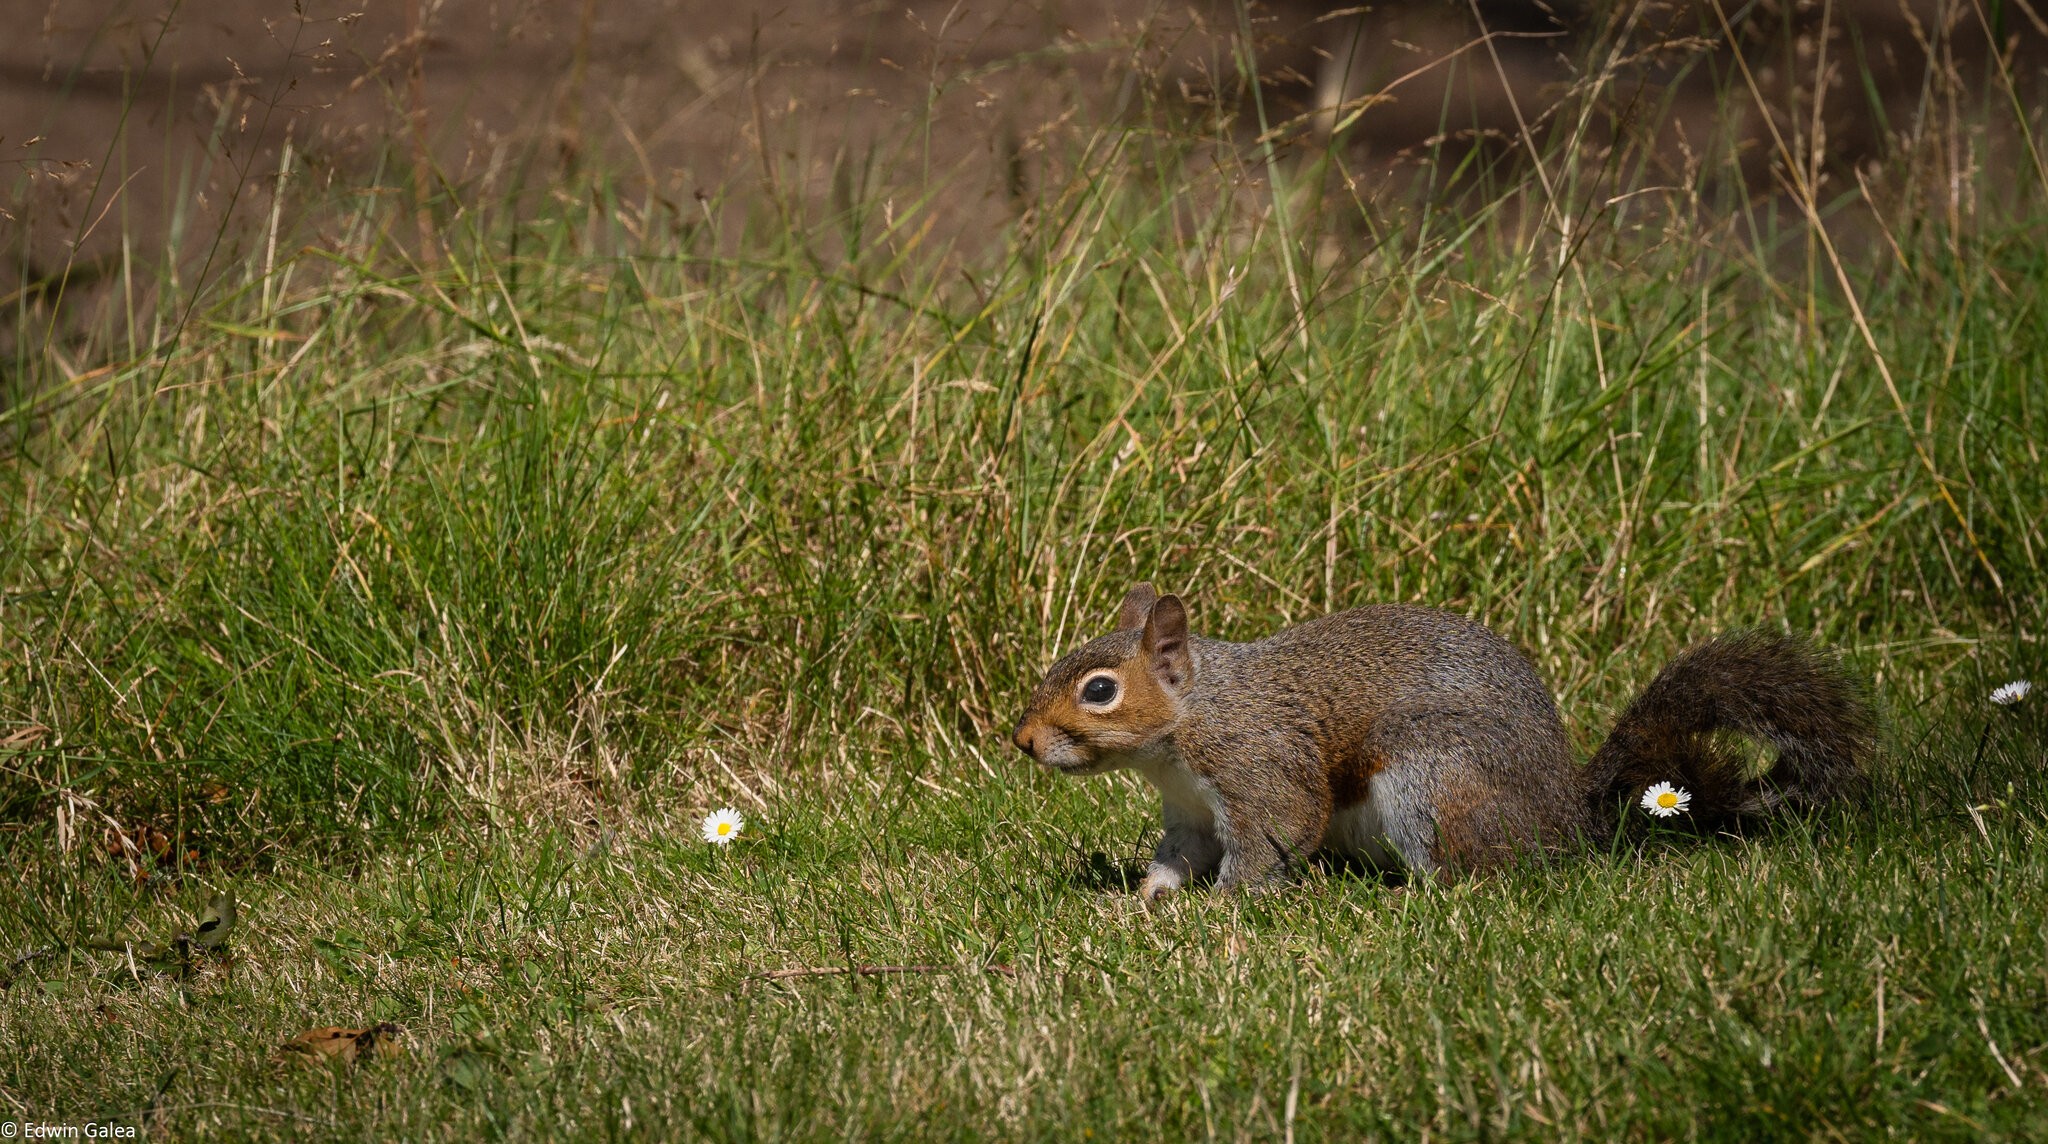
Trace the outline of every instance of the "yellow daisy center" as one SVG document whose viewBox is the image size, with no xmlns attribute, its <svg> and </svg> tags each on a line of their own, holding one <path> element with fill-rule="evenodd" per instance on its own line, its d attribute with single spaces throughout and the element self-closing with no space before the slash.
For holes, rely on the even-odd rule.
<svg viewBox="0 0 2048 1144">
<path fill-rule="evenodd" d="M 1663 808 L 1673 808 L 1677 806 L 1679 799 L 1675 792 L 1667 791 L 1659 794 L 1656 798 L 1657 805 Z"/>
<path fill-rule="evenodd" d="M 730 834 L 732 830 L 732 824 L 728 822 L 719 822 L 716 827 L 717 833 L 722 836 Z"/>
</svg>

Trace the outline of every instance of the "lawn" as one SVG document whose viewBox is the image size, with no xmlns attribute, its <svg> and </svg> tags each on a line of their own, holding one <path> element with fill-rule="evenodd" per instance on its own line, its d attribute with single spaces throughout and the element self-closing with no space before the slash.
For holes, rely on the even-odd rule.
<svg viewBox="0 0 2048 1144">
<path fill-rule="evenodd" d="M 2040 1139 L 2048 1130 L 2048 816 L 2042 701 L 1989 702 L 2008 679 L 2045 681 L 2048 202 L 2025 131 L 1976 130 L 1902 151 L 1861 193 L 1792 176 L 1755 192 L 1713 151 L 1674 180 L 1650 152 L 1601 153 L 1561 116 L 1542 129 L 1542 177 L 1517 155 L 1441 140 L 1398 185 L 1371 186 L 1339 147 L 1270 149 L 1231 132 L 1125 126 L 1077 135 L 1064 178 L 994 237 L 931 239 L 914 198 L 791 214 L 732 191 L 682 209 L 595 172 L 555 198 L 443 204 L 438 247 L 417 246 L 413 195 L 343 182 L 281 200 L 265 233 L 223 235 L 200 277 L 138 259 L 101 293 L 18 295 L 0 410 L 0 1116 L 36 1125 L 109 1120 L 172 1138 L 481 1138 Z M 1665 658 L 1709 633 L 1758 623 L 1832 645 L 1878 698 L 1885 742 L 1866 801 L 1705 840 L 1674 832 L 1450 886 L 1410 886 L 1320 866 L 1271 894 L 1185 894 L 1145 910 L 1128 885 L 1157 828 L 1157 804 L 1134 776 L 1062 781 L 1016 754 L 1005 733 L 1051 658 L 1103 629 L 1137 579 L 1185 593 L 1197 632 L 1240 639 L 1368 601 L 1415 600 L 1481 618 L 1522 647 L 1554 690 L 1582 754 Z M 279 1049 L 306 1029 L 391 1023 L 353 1063 Z M 236 907 L 220 945 L 175 942 L 219 899 Z M 707 846 L 697 824 L 721 805 L 748 818 L 738 843 Z M 1935 178 L 1948 144 L 1977 149 L 1968 179 Z"/>
</svg>

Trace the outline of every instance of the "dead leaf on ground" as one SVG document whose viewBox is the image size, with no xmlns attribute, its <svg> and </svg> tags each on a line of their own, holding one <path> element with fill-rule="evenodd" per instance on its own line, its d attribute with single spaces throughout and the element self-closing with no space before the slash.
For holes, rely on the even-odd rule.
<svg viewBox="0 0 2048 1144">
<path fill-rule="evenodd" d="M 282 1044 L 275 1055 L 279 1061 L 298 1064 L 351 1063 L 368 1058 L 393 1057 L 403 1053 L 404 1028 L 392 1023 L 386 1022 L 363 1028 L 328 1026 L 307 1030 Z"/>
<path fill-rule="evenodd" d="M 202 914 L 191 940 L 194 948 L 203 951 L 214 951 L 222 946 L 238 920 L 235 900 L 231 890 L 224 890 L 215 894 Z"/>
<path fill-rule="evenodd" d="M 145 965 L 153 973 L 174 973 L 183 980 L 210 962 L 231 968 L 232 961 L 226 944 L 239 919 L 233 890 L 222 890 L 212 896 L 191 932 L 179 930 L 166 942 L 158 943 L 111 932 L 85 938 L 80 944 L 85 949 L 124 954 L 137 975 Z"/>
<path fill-rule="evenodd" d="M 153 824 L 144 821 L 126 829 L 109 820 L 106 848 L 109 854 L 116 857 L 139 857 L 145 853 L 160 861 L 168 859 L 172 849 L 172 838 Z"/>
</svg>

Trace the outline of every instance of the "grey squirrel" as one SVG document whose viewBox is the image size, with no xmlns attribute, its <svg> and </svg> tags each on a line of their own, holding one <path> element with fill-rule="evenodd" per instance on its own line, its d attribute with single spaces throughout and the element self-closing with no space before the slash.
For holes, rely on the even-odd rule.
<svg viewBox="0 0 2048 1144">
<path fill-rule="evenodd" d="M 1075 776 L 1135 768 L 1160 791 L 1165 831 L 1139 891 L 1146 901 L 1210 876 L 1222 890 L 1268 882 L 1320 850 L 1439 880 L 1611 836 L 1628 801 L 1661 779 L 1688 790 L 1694 824 L 1711 827 L 1785 806 L 1813 807 L 1858 789 L 1873 742 L 1874 717 L 1860 687 L 1828 658 L 1797 638 L 1749 630 L 1720 636 L 1677 655 L 1626 709 L 1587 765 L 1577 765 L 1551 695 L 1523 655 L 1484 625 L 1446 611 L 1401 604 L 1360 607 L 1297 625 L 1255 642 L 1235 643 L 1191 635 L 1183 601 L 1140 583 L 1122 601 L 1114 630 L 1059 659 L 1040 682 L 1012 736 L 1020 750 L 1051 769 Z M 1775 749 L 1777 758 L 1761 778 L 1746 778 L 1742 761 L 1712 742 L 1718 731 L 1736 731 Z"/>
</svg>

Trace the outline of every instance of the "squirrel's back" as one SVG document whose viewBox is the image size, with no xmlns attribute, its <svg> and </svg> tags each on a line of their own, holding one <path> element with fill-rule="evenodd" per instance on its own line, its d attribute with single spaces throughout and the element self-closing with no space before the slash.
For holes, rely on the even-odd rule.
<svg viewBox="0 0 2048 1144">
<path fill-rule="evenodd" d="M 1300 624 L 1243 647 L 1248 661 L 1277 664 L 1320 685 L 1316 690 L 1346 703 L 1363 699 L 1383 708 L 1419 703 L 1442 705 L 1467 704 L 1512 712 L 1528 719 L 1556 723 L 1559 719 L 1550 692 L 1518 649 L 1483 624 L 1452 612 L 1410 604 L 1381 604 L 1354 608 Z M 1357 689 L 1361 682 L 1371 689 L 1361 694 Z"/>
</svg>

